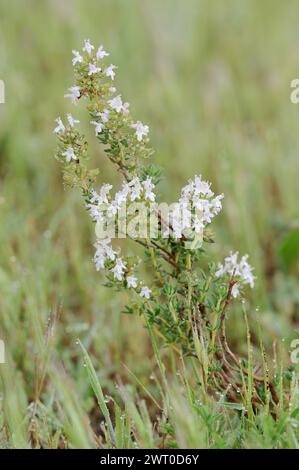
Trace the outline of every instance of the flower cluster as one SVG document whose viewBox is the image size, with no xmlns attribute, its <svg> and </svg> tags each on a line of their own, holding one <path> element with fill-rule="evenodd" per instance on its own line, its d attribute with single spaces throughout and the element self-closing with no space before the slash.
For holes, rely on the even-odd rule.
<svg viewBox="0 0 299 470">
<path fill-rule="evenodd" d="M 129 111 L 129 103 L 124 101 L 114 85 L 116 65 L 105 65 L 105 58 L 109 56 L 101 44 L 97 50 L 90 40 L 85 40 L 82 52 L 73 50 L 73 56 L 72 63 L 74 67 L 76 82 L 64 96 L 71 99 L 72 104 L 77 104 L 80 98 L 90 99 L 89 111 L 91 118 L 91 123 L 95 128 L 95 134 L 102 142 L 108 145 L 106 151 L 110 159 L 121 167 L 123 172 L 127 174 L 136 170 L 139 158 L 148 158 L 152 152 L 147 146 L 148 140 L 149 127 L 139 121 L 135 122 L 131 117 Z M 58 157 L 65 159 L 67 163 L 79 161 L 80 156 L 72 144 L 61 150 Z M 56 119 L 57 125 L 54 130 L 55 133 L 63 136 L 67 130 L 60 117 Z M 79 122 L 68 115 L 69 126 L 72 127 Z M 96 96 L 96 100 L 92 99 Z"/>
<path fill-rule="evenodd" d="M 93 188 L 91 191 L 91 197 L 86 206 L 94 222 L 101 222 L 106 216 L 115 216 L 122 207 L 127 206 L 130 202 L 141 201 L 149 201 L 154 202 L 155 200 L 154 186 L 152 178 L 148 177 L 143 181 L 137 176 L 128 182 L 124 180 L 121 190 L 115 193 L 114 198 L 110 197 L 110 192 L 113 186 L 109 184 L 104 184 L 100 189 L 98 194 Z"/>
<path fill-rule="evenodd" d="M 150 299 L 151 295 L 151 291 L 148 287 L 143 285 L 143 282 L 138 282 L 137 278 L 133 274 L 133 269 L 128 267 L 128 262 L 124 258 L 120 257 L 118 252 L 113 249 L 111 243 L 111 239 L 107 238 L 108 239 L 98 239 L 95 244 L 96 251 L 94 257 L 94 261 L 96 266 L 96 270 L 107 269 L 113 276 L 114 280 L 124 284 L 128 288 L 134 289 L 142 298 Z"/>
<path fill-rule="evenodd" d="M 200 232 L 206 225 L 211 223 L 212 219 L 221 211 L 222 207 L 221 199 L 225 196 L 222 194 L 215 196 L 210 187 L 210 183 L 202 180 L 202 177 L 196 175 L 193 182 L 191 179 L 186 186 L 182 188 L 181 195 L 179 202 L 184 205 L 191 205 L 191 210 L 194 215 L 193 223 L 192 227 L 196 232 Z"/>
<path fill-rule="evenodd" d="M 238 262 L 239 252 L 232 253 L 232 251 L 229 256 L 224 259 L 224 264 L 219 263 L 217 272 L 215 273 L 216 277 L 220 277 L 226 274 L 230 276 L 232 279 L 238 281 L 233 284 L 232 291 L 232 296 L 236 298 L 240 293 L 240 288 L 242 284 L 244 285 L 249 284 L 252 289 L 254 286 L 255 277 L 253 274 L 253 268 L 247 263 L 248 255 L 242 256 L 240 262 Z"/>
<path fill-rule="evenodd" d="M 55 121 L 57 124 L 57 126 L 55 127 L 53 132 L 56 134 L 60 134 L 65 132 L 66 131 L 66 127 L 63 123 L 60 117 L 58 117 Z M 69 128 L 74 128 L 76 124 L 80 123 L 80 121 L 76 119 L 69 113 L 67 115 L 67 120 Z"/>
<path fill-rule="evenodd" d="M 175 204 L 171 214 L 171 221 L 172 231 L 166 234 L 172 234 L 174 238 L 181 238 L 183 233 L 195 234 L 202 234 L 203 230 L 222 209 L 222 200 L 224 196 L 223 194 L 215 196 L 211 189 L 211 185 L 209 182 L 202 180 L 202 177 L 196 175 L 194 180 L 189 180 L 188 184 L 182 188 L 179 202 Z"/>
<path fill-rule="evenodd" d="M 137 139 L 139 142 L 143 140 L 143 137 L 147 136 L 149 131 L 149 127 L 147 125 L 143 125 L 140 121 L 136 121 L 138 122 L 132 124 L 131 127 L 136 130 L 136 135 Z"/>
<path fill-rule="evenodd" d="M 111 145 L 108 156 L 128 171 L 135 169 L 139 157 L 147 158 L 153 152 L 147 148 L 149 127 L 138 121 L 133 121 L 129 112 L 129 102 L 123 102 L 122 96 L 118 94 L 114 83 L 117 67 L 112 64 L 105 64 L 105 59 L 110 55 L 104 49 L 103 45 L 100 45 L 97 50 L 90 40 L 85 40 L 82 52 L 73 50 L 73 56 L 72 63 L 74 67 L 76 81 L 75 85 L 70 87 L 65 97 L 71 99 L 72 104 L 77 104 L 79 99 L 90 98 L 90 104 L 89 109 L 91 117 L 91 124 L 95 126 L 95 133 L 102 143 Z M 117 139 L 118 145 L 113 146 Z M 96 100 L 92 99 L 96 96 Z"/>
<path fill-rule="evenodd" d="M 83 135 L 78 130 L 76 126 L 80 121 L 76 119 L 69 112 L 64 123 L 59 116 L 55 121 L 56 125 L 53 131 L 57 136 L 59 140 L 59 145 L 56 157 L 63 165 L 64 169 L 64 182 L 70 186 L 75 186 L 79 185 L 87 187 L 93 182 L 99 170 L 89 170 L 85 167 L 84 162 L 87 158 L 87 143 Z"/>
</svg>

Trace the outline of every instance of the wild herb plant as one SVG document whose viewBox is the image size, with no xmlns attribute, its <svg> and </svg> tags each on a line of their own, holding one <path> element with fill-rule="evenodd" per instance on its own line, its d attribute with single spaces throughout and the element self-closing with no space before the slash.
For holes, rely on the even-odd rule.
<svg viewBox="0 0 299 470">
<path fill-rule="evenodd" d="M 215 195 L 209 182 L 204 181 L 201 176 L 196 176 L 182 188 L 179 199 L 166 214 L 157 202 L 156 190 L 161 178 L 160 170 L 148 161 L 154 152 L 149 145 L 149 127 L 132 118 L 129 105 L 118 92 L 115 86 L 116 67 L 107 60 L 109 55 L 102 46 L 97 49 L 86 39 L 82 52 L 73 51 L 73 60 L 75 82 L 65 97 L 70 98 L 73 105 L 84 102 L 97 138 L 108 158 L 121 176 L 120 188 L 114 192 L 111 184 L 103 183 L 97 191 L 99 168 L 88 169 L 88 144 L 85 137 L 78 129 L 79 121 L 69 113 L 64 121 L 59 117 L 54 132 L 58 135 L 59 144 L 56 156 L 62 166 L 65 185 L 80 190 L 87 210 L 97 228 L 94 260 L 97 271 L 105 271 L 107 288 L 119 290 L 126 289 L 130 295 L 130 302 L 125 308 L 126 313 L 140 315 L 151 332 L 160 337 L 163 346 L 168 345 L 183 355 L 193 359 L 201 385 L 209 393 L 225 392 L 229 401 L 243 402 L 249 412 L 259 403 L 275 401 L 275 391 L 270 382 L 266 360 L 263 361 L 264 372 L 260 377 L 254 374 L 250 335 L 248 326 L 248 357 L 241 359 L 230 350 L 226 335 L 226 319 L 231 304 L 236 301 L 241 315 L 244 310 L 243 305 L 246 286 L 254 287 L 255 277 L 247 255 L 240 257 L 238 252 L 232 253 L 217 265 L 209 259 L 209 247 L 216 240 L 210 227 L 214 217 L 221 211 L 223 195 Z M 144 259 L 150 267 L 151 285 L 140 279 L 139 271 L 141 259 L 136 254 L 122 253 L 110 236 L 103 237 L 100 233 L 104 227 L 112 228 L 115 238 L 130 238 L 144 249 Z M 156 221 L 156 231 L 148 230 L 148 221 Z M 125 229 L 131 224 L 135 227 L 134 237 Z M 122 216 L 126 222 L 124 227 Z"/>
</svg>

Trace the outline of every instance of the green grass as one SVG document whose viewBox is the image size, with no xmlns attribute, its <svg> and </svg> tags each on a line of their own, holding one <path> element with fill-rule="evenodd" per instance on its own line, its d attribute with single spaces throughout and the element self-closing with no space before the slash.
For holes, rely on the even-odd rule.
<svg viewBox="0 0 299 470">
<path fill-rule="evenodd" d="M 297 1 L 236 1 L 218 2 L 191 0 L 135 0 L 12 1 L 0 3 L 0 77 L 6 84 L 6 105 L 0 105 L 0 335 L 6 345 L 6 364 L 0 366 L 0 447 L 184 447 L 299 448 L 299 402 L 296 375 L 285 372 L 290 365 L 288 351 L 291 340 L 299 336 L 298 255 L 298 186 L 299 108 L 289 102 L 290 81 L 299 76 Z M 56 144 L 52 131 L 54 118 L 70 109 L 63 95 L 71 82 L 70 49 L 78 49 L 86 36 L 96 43 L 102 42 L 111 53 L 111 61 L 119 66 L 117 85 L 131 105 L 133 115 L 150 124 L 152 146 L 156 149 L 155 160 L 166 172 L 160 188 L 162 200 L 173 201 L 187 179 L 197 173 L 212 181 L 216 191 L 225 193 L 224 211 L 214 224 L 217 242 L 212 255 L 221 259 L 232 249 L 248 252 L 258 275 L 257 286 L 246 306 L 255 354 L 259 359 L 259 321 L 270 367 L 280 388 L 280 401 L 277 419 L 272 418 L 266 406 L 248 420 L 245 409 L 234 409 L 221 397 L 206 396 L 189 361 L 182 361 L 148 334 L 140 318 L 123 315 L 121 311 L 126 301 L 125 294 L 113 295 L 102 286 L 102 276 L 96 273 L 92 261 L 94 232 L 77 194 L 63 190 L 60 169 L 53 157 Z M 242 311 L 234 308 L 229 317 L 230 347 L 243 355 L 247 352 L 246 327 Z M 91 136 L 92 163 L 99 164 L 102 180 L 113 179 L 113 170 Z M 249 384 L 244 384 L 244 403 Z"/>
</svg>

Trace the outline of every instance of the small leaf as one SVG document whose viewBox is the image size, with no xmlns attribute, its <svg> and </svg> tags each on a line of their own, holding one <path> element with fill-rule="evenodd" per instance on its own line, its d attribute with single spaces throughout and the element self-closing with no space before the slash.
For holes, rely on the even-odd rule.
<svg viewBox="0 0 299 470">
<path fill-rule="evenodd" d="M 104 395 L 99 381 L 97 375 L 93 366 L 90 358 L 86 350 L 79 340 L 79 344 L 83 352 L 84 362 L 86 365 L 87 370 L 90 383 L 95 394 L 99 405 L 102 412 L 105 418 L 108 429 L 109 435 L 112 442 L 115 446 L 115 435 L 109 411 L 106 405 Z"/>
<path fill-rule="evenodd" d="M 227 408 L 231 409 L 240 410 L 240 411 L 244 410 L 244 406 L 240 403 L 239 403 L 224 402 L 220 404 L 224 406 Z"/>
</svg>

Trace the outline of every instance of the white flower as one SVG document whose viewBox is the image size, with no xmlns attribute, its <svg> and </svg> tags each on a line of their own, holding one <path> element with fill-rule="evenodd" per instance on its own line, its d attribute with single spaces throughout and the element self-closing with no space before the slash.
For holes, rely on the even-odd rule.
<svg viewBox="0 0 299 470">
<path fill-rule="evenodd" d="M 151 289 L 147 288 L 149 287 L 143 286 L 145 287 L 142 287 L 140 294 L 140 296 L 144 298 L 149 299 L 151 295 Z"/>
<path fill-rule="evenodd" d="M 101 207 L 97 204 L 87 204 L 86 206 L 92 220 L 97 223 L 102 221 L 103 219 L 102 215 L 102 211 Z"/>
<path fill-rule="evenodd" d="M 237 283 L 233 285 L 231 293 L 234 298 L 238 297 L 240 293 L 239 284 Z"/>
<path fill-rule="evenodd" d="M 155 187 L 152 181 L 152 178 L 148 176 L 146 180 L 142 182 L 142 184 L 144 188 L 144 196 L 146 200 L 149 200 L 153 202 L 155 201 L 155 197 L 156 197 L 153 191 L 151 190 Z"/>
<path fill-rule="evenodd" d="M 189 200 L 193 192 L 194 185 L 192 181 L 190 181 L 189 184 L 188 184 L 182 188 L 181 193 L 180 203 L 184 203 L 188 204 L 189 202 Z"/>
<path fill-rule="evenodd" d="M 188 230 L 186 234 L 188 236 L 193 223 L 195 230 L 198 226 L 198 221 L 196 217 L 192 217 L 192 214 L 187 204 L 183 203 L 176 203 L 172 205 L 171 210 L 169 215 L 170 217 L 170 223 L 172 231 L 171 235 L 177 239 L 182 237 L 183 231 Z M 170 235 L 169 230 L 162 236 L 166 237 Z"/>
<path fill-rule="evenodd" d="M 151 202 L 155 202 L 155 197 L 156 199 L 155 193 L 151 191 L 147 191 L 146 189 L 145 194 L 144 196 L 146 200 L 150 200 Z"/>
<path fill-rule="evenodd" d="M 201 233 L 204 226 L 202 218 L 195 215 L 194 218 L 193 222 L 192 227 L 196 233 Z"/>
<path fill-rule="evenodd" d="M 115 208 L 119 209 L 128 199 L 132 202 L 139 200 L 144 196 L 144 198 L 149 200 L 153 202 L 155 201 L 155 195 L 152 191 L 154 188 L 151 177 L 147 177 L 147 179 L 141 182 L 139 177 L 137 176 L 128 182 L 123 182 L 122 189 L 116 193 L 113 203 L 112 203 Z"/>
<path fill-rule="evenodd" d="M 121 258 L 117 258 L 115 265 L 111 270 L 111 271 L 114 275 L 114 278 L 118 280 L 118 281 L 122 281 L 126 267 L 126 263 L 122 261 L 122 259 Z"/>
<path fill-rule="evenodd" d="M 137 286 L 137 282 L 138 284 L 137 278 L 134 276 L 128 276 L 126 279 L 128 288 L 136 288 Z"/>
<path fill-rule="evenodd" d="M 129 106 L 130 106 L 128 102 L 126 102 L 123 104 L 122 111 L 126 116 L 129 112 Z"/>
<path fill-rule="evenodd" d="M 100 190 L 100 202 L 103 203 L 108 203 L 108 196 L 110 192 L 113 187 L 111 184 L 107 184 L 107 183 L 103 185 Z"/>
<path fill-rule="evenodd" d="M 113 186 L 109 184 L 104 184 L 100 189 L 99 195 L 95 190 L 91 189 L 91 195 L 90 202 L 86 206 L 93 221 L 98 222 L 103 221 L 107 213 L 107 208 L 102 206 L 105 204 L 109 204 L 109 194 Z M 109 209 L 110 205 L 108 208 Z"/>
<path fill-rule="evenodd" d="M 91 124 L 95 126 L 95 132 L 96 136 L 101 133 L 104 127 L 105 126 L 101 123 L 94 121 L 90 121 Z"/>
<path fill-rule="evenodd" d="M 80 96 L 80 87 L 78 86 L 73 86 L 68 89 L 70 92 L 69 94 L 65 94 L 64 97 L 66 98 L 70 98 L 73 104 L 76 104 L 78 99 Z"/>
<path fill-rule="evenodd" d="M 190 211 L 190 207 L 186 206 L 185 204 L 181 204 L 180 207 L 180 214 L 182 222 L 184 228 L 191 228 L 192 216 L 192 212 Z"/>
<path fill-rule="evenodd" d="M 105 123 L 109 121 L 109 118 L 110 110 L 106 108 L 103 112 L 101 112 L 97 113 L 97 116 L 101 118 L 102 122 Z"/>
<path fill-rule="evenodd" d="M 104 269 L 105 265 L 106 257 L 104 250 L 100 247 L 97 247 L 96 254 L 95 252 L 94 258 L 94 262 L 96 266 L 96 270 L 99 271 L 100 269 Z"/>
<path fill-rule="evenodd" d="M 99 73 L 101 70 L 101 68 L 97 67 L 95 64 L 91 63 L 89 63 L 88 68 L 89 68 L 88 75 L 91 76 L 91 75 Z"/>
<path fill-rule="evenodd" d="M 203 195 L 209 197 L 211 197 L 215 194 L 211 191 L 210 186 L 212 185 L 208 182 L 202 180 L 201 177 L 196 175 L 194 179 L 194 190 L 195 194 L 199 195 Z"/>
<path fill-rule="evenodd" d="M 65 127 L 60 117 L 59 117 L 54 121 L 58 124 L 55 128 L 53 132 L 56 134 L 58 134 L 65 131 Z"/>
<path fill-rule="evenodd" d="M 123 183 L 123 185 L 122 189 L 115 194 L 114 200 L 112 203 L 112 211 L 114 207 L 114 210 L 120 209 L 123 204 L 126 203 L 128 195 L 129 195 L 130 189 L 127 183 Z"/>
<path fill-rule="evenodd" d="M 104 72 L 107 77 L 111 77 L 111 78 L 113 81 L 115 77 L 115 73 L 114 70 L 118 68 L 115 65 L 111 64 L 110 65 L 110 66 L 105 69 L 105 72 Z"/>
<path fill-rule="evenodd" d="M 142 186 L 140 181 L 138 177 L 134 177 L 128 184 L 129 189 L 130 193 L 130 199 L 132 202 L 136 200 L 141 198 L 142 190 Z"/>
<path fill-rule="evenodd" d="M 217 215 L 220 212 L 222 208 L 222 204 L 221 200 L 225 197 L 223 196 L 225 195 L 221 194 L 212 199 L 211 203 L 211 207 L 213 212 L 213 214 Z"/>
<path fill-rule="evenodd" d="M 73 117 L 70 113 L 68 114 L 67 115 L 67 119 L 69 123 L 70 127 L 74 127 L 76 123 L 77 124 L 81 122 L 80 121 L 73 118 Z"/>
<path fill-rule="evenodd" d="M 238 262 L 238 252 L 234 253 L 233 255 L 232 251 L 229 256 L 225 258 L 224 263 L 224 264 L 219 263 L 218 266 L 218 271 L 215 273 L 216 277 L 222 276 L 222 275 L 226 273 L 230 275 L 230 276 L 235 275 L 239 275 L 239 266 L 237 260 Z"/>
<path fill-rule="evenodd" d="M 72 63 L 74 67 L 77 63 L 81 63 L 83 62 L 83 58 L 78 51 L 74 50 L 72 52 L 74 56 L 73 60 L 72 58 Z"/>
<path fill-rule="evenodd" d="M 109 92 L 111 93 L 115 93 L 116 91 L 116 87 L 113 86 L 109 88 Z"/>
<path fill-rule="evenodd" d="M 91 202 L 99 204 L 108 203 L 108 196 L 110 192 L 113 187 L 111 184 L 107 184 L 107 182 L 105 185 L 104 183 L 100 189 L 99 195 L 95 190 L 92 190 L 91 192 L 92 196 L 91 198 Z"/>
<path fill-rule="evenodd" d="M 84 39 L 84 44 L 83 51 L 87 52 L 90 55 L 94 49 L 94 46 L 91 44 L 89 39 L 85 40 Z"/>
<path fill-rule="evenodd" d="M 254 286 L 255 276 L 252 275 L 253 268 L 247 263 L 248 255 L 244 255 L 241 259 L 241 260 L 239 264 L 239 269 L 241 277 L 244 283 L 249 284 L 252 289 Z"/>
<path fill-rule="evenodd" d="M 132 124 L 131 127 L 136 130 L 135 131 L 137 139 L 139 142 L 142 141 L 143 137 L 147 135 L 148 135 L 149 129 L 150 128 L 146 125 L 143 125 L 140 121 L 136 121 L 138 122 Z"/>
<path fill-rule="evenodd" d="M 65 156 L 66 160 L 68 163 L 72 161 L 70 160 L 77 160 L 77 158 L 75 154 L 74 149 L 71 147 L 70 147 L 61 155 Z"/>
<path fill-rule="evenodd" d="M 115 202 L 116 201 L 112 201 L 112 202 L 109 206 L 108 204 L 107 211 L 107 216 L 110 217 L 114 217 L 117 213 L 118 208 Z"/>
<path fill-rule="evenodd" d="M 108 103 L 112 109 L 116 110 L 116 112 L 120 113 L 123 109 L 123 105 L 121 97 L 121 95 L 119 95 L 114 98 L 108 101 Z"/>
<path fill-rule="evenodd" d="M 115 260 L 115 253 L 111 245 L 111 239 L 107 238 L 108 239 L 99 240 L 95 243 L 96 251 L 94 257 L 94 261 L 96 266 L 96 270 L 99 271 L 99 270 L 104 268 L 105 266 L 105 262 L 108 258 L 109 259 L 113 261 Z"/>
<path fill-rule="evenodd" d="M 111 240 L 112 239 L 108 238 L 100 241 L 100 242 L 102 246 L 105 251 L 107 258 L 113 261 L 114 259 L 115 261 L 115 254 L 116 254 L 112 248 L 111 244 Z"/>
<path fill-rule="evenodd" d="M 222 204 L 223 194 L 215 196 L 210 187 L 210 183 L 202 180 L 201 176 L 196 175 L 193 182 L 191 179 L 186 186 L 182 188 L 179 203 L 183 206 L 187 206 L 192 218 L 192 227 L 196 233 L 200 233 L 205 226 L 211 223 L 213 218 L 222 210 Z M 182 230 L 186 228 L 183 223 Z"/>
<path fill-rule="evenodd" d="M 239 293 L 240 283 L 245 285 L 249 284 L 252 289 L 254 286 L 255 277 L 253 274 L 253 268 L 247 263 L 248 255 L 243 256 L 238 263 L 238 252 L 234 253 L 231 252 L 229 256 L 224 259 L 224 264 L 219 263 L 217 272 L 215 274 L 216 278 L 227 274 L 239 282 L 233 285 L 232 292 L 233 297 L 237 297 Z"/>
<path fill-rule="evenodd" d="M 104 50 L 103 45 L 100 45 L 100 46 L 97 51 L 96 56 L 98 60 L 100 60 L 104 58 L 105 56 L 109 56 L 109 53 L 108 53 Z"/>
<path fill-rule="evenodd" d="M 121 95 L 119 95 L 114 98 L 108 101 L 108 103 L 112 109 L 117 110 L 115 111 L 119 113 L 122 112 L 125 114 L 128 114 L 129 110 L 129 104 L 128 102 L 122 103 Z"/>
<path fill-rule="evenodd" d="M 91 194 L 90 201 L 91 203 L 95 203 L 97 204 L 99 203 L 99 199 L 100 197 L 98 193 L 93 189 L 90 190 Z"/>
</svg>

